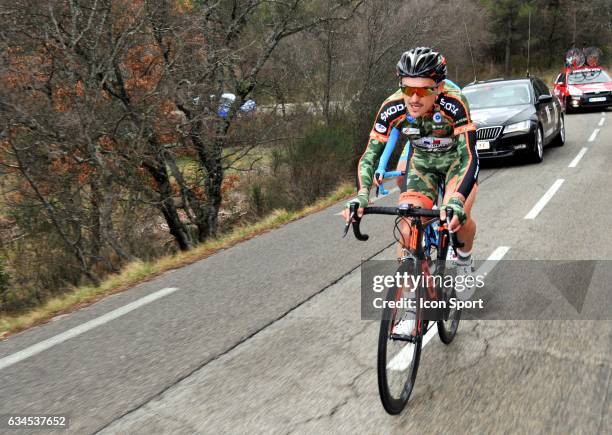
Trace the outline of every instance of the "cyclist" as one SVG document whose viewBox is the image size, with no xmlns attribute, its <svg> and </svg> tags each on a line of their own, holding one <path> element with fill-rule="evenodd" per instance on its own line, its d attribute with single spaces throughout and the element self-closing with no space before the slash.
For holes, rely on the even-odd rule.
<svg viewBox="0 0 612 435">
<path fill-rule="evenodd" d="M 376 118 L 367 147 L 358 164 L 359 191 L 357 197 L 350 201 L 343 213 L 345 220 L 349 219 L 348 208 L 351 202 L 357 202 L 359 206 L 358 215 L 363 214 L 362 208 L 368 205 L 369 191 L 373 183 L 378 185 L 379 180 L 374 179 L 375 167 L 393 128 L 400 129 L 400 142 L 410 141 L 411 146 L 405 148 L 403 158 L 407 159 L 406 174 L 398 204 L 408 204 L 431 209 L 437 198 L 438 187 L 442 182 L 445 187 L 445 195 L 442 201 L 442 208 L 449 207 L 455 212 L 449 227 L 465 245 L 457 251 L 456 267 L 459 274 L 473 273 L 472 247 L 477 226 L 471 216 L 471 209 L 476 197 L 479 166 L 476 144 L 475 126 L 472 122 L 467 102 L 458 89 L 444 85 L 447 72 L 445 57 L 427 47 L 418 47 L 403 53 L 396 67 L 397 74 L 400 80 L 400 89 L 384 101 Z M 403 240 L 409 240 L 410 230 L 408 223 L 403 221 L 399 224 Z M 405 247 L 400 244 L 398 248 L 398 259 L 403 256 Z"/>
</svg>

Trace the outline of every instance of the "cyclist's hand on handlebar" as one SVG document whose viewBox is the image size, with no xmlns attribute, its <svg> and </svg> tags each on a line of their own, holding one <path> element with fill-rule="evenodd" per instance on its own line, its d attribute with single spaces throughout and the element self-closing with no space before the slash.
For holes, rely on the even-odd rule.
<svg viewBox="0 0 612 435">
<path fill-rule="evenodd" d="M 382 181 L 383 179 L 381 174 L 377 172 L 374 173 L 373 181 L 374 185 L 378 187 L 380 187 L 383 183 Z"/>
<path fill-rule="evenodd" d="M 455 232 L 459 230 L 465 222 L 467 218 L 463 206 L 463 202 L 459 198 L 453 197 L 445 205 L 440 208 L 440 214 L 441 220 L 446 220 L 446 207 L 450 207 L 453 211 L 453 216 L 449 225 L 449 231 Z"/>
<path fill-rule="evenodd" d="M 348 223 L 350 211 L 348 207 L 344 209 L 342 213 L 343 219 Z M 357 211 L 357 213 L 358 217 L 362 217 L 364 212 L 364 208 L 360 207 L 359 207 Z M 354 223 L 354 218 L 353 221 Z"/>
<path fill-rule="evenodd" d="M 352 203 L 358 204 L 357 216 L 362 218 L 364 211 L 364 207 L 367 207 L 368 203 L 368 198 L 369 192 L 365 189 L 361 192 L 353 199 L 346 203 L 345 208 L 342 213 L 344 220 L 348 223 L 350 211 L 350 207 Z"/>
<path fill-rule="evenodd" d="M 449 230 L 452 232 L 457 232 L 462 226 L 460 222 L 458 216 L 454 215 L 449 225 Z M 446 211 L 442 209 L 440 213 L 441 219 L 445 220 L 446 218 Z"/>
</svg>

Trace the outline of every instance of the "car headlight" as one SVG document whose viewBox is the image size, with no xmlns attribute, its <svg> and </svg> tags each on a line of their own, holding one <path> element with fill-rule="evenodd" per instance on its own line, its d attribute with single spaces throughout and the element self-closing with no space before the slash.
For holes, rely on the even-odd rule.
<svg viewBox="0 0 612 435">
<path fill-rule="evenodd" d="M 524 132 L 528 132 L 530 130 L 531 122 L 528 120 L 519 122 L 507 125 L 504 129 L 504 133 Z"/>
<path fill-rule="evenodd" d="M 578 97 L 582 95 L 583 93 L 580 89 L 576 87 L 570 86 L 569 88 L 568 86 L 568 91 L 571 97 Z"/>
</svg>

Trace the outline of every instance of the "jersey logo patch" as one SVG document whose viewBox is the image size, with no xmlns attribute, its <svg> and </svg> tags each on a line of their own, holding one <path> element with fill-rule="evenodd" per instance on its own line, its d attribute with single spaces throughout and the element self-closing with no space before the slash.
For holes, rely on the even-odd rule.
<svg viewBox="0 0 612 435">
<path fill-rule="evenodd" d="M 440 100 L 440 106 L 444 108 L 446 110 L 456 116 L 459 109 L 457 105 L 450 101 L 447 101 L 443 96 Z"/>
<path fill-rule="evenodd" d="M 375 126 L 375 130 L 379 132 L 380 133 L 385 133 L 387 131 L 387 127 L 379 123 L 376 123 Z"/>
<path fill-rule="evenodd" d="M 382 121 L 386 121 L 389 117 L 405 109 L 405 107 L 404 103 L 400 103 L 389 107 L 379 115 Z"/>
<path fill-rule="evenodd" d="M 472 123 L 459 127 L 455 128 L 453 133 L 454 135 L 458 135 L 463 133 L 476 130 L 476 127 L 474 123 Z"/>
<path fill-rule="evenodd" d="M 420 129 L 418 128 L 404 128 L 403 127 L 402 132 L 404 135 L 420 135 L 421 133 Z"/>
<path fill-rule="evenodd" d="M 433 116 L 433 121 L 436 123 L 440 123 L 442 121 L 442 117 L 440 113 L 439 112 L 435 112 Z"/>
</svg>

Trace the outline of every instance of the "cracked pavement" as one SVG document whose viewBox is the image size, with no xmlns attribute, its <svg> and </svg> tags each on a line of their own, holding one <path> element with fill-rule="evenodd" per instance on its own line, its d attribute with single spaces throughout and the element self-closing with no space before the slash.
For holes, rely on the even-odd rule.
<svg viewBox="0 0 612 435">
<path fill-rule="evenodd" d="M 384 427 L 386 433 L 404 433 L 423 429 L 435 433 L 445 433 L 449 430 L 464 432 L 564 433 L 571 427 L 587 433 L 606 433 L 610 427 L 610 377 L 612 370 L 612 323 L 597 321 L 462 321 L 457 337 L 450 346 L 445 346 L 435 337 L 424 349 L 414 392 L 404 413 L 397 417 L 389 417 L 381 407 L 377 391 L 376 368 L 377 322 L 359 320 L 359 275 L 353 274 L 235 349 L 174 386 L 158 398 L 106 428 L 102 433 L 184 433 L 185 428 L 200 428 L 195 432 L 212 433 L 377 433 Z M 601 338 L 584 346 L 576 346 L 576 327 L 588 336 L 596 335 Z M 344 299 L 343 312 L 333 314 L 328 308 Z"/>
</svg>

